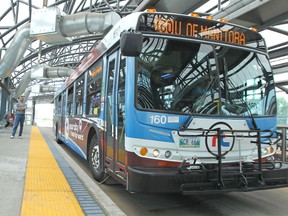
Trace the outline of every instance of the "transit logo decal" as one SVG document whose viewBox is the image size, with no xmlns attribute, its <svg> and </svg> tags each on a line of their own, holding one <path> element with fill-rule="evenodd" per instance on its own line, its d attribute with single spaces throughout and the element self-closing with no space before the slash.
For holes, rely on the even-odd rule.
<svg viewBox="0 0 288 216">
<path fill-rule="evenodd" d="M 82 119 L 79 119 L 78 123 L 76 119 L 76 122 L 75 120 L 69 124 L 69 126 L 70 136 L 81 141 L 85 140 L 84 139 L 84 136 L 82 130 Z"/>
<path fill-rule="evenodd" d="M 225 137 L 226 139 L 226 137 L 223 131 L 221 131 L 220 134 L 220 140 L 221 146 L 225 147 L 229 147 L 230 146 L 230 142 L 229 141 L 225 142 L 224 139 Z M 216 135 L 212 137 L 212 147 L 217 147 L 218 140 L 218 136 Z"/>
<path fill-rule="evenodd" d="M 209 153 L 215 156 L 218 156 L 218 143 L 220 143 L 221 147 L 221 156 L 223 156 L 227 154 L 233 149 L 235 141 L 235 137 L 233 135 L 233 129 L 228 123 L 224 122 L 217 122 L 210 127 L 206 134 L 205 143 L 207 149 Z M 218 137 L 218 132 L 220 133 L 219 138 Z"/>
</svg>

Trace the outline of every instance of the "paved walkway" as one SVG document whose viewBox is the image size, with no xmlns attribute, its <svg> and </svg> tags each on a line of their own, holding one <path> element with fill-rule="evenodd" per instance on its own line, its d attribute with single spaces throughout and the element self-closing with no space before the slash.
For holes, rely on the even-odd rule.
<svg viewBox="0 0 288 216">
<path fill-rule="evenodd" d="M 24 125 L 23 139 L 19 139 L 16 135 L 14 139 L 10 139 L 12 128 L 0 128 L 0 192 L 0 216 L 39 215 L 92 215 L 125 216 L 123 212 L 99 187 L 94 180 L 89 177 L 79 166 L 74 160 L 69 157 L 61 147 L 57 145 L 51 133 L 51 128 L 42 129 L 34 126 L 28 126 Z"/>
<path fill-rule="evenodd" d="M 0 198 L 0 215 L 7 216 L 19 216 L 21 211 L 22 199 L 25 177 L 26 170 L 27 158 L 29 147 L 31 130 L 31 126 L 25 126 L 23 132 L 23 139 L 10 139 L 12 128 L 8 127 L 7 129 L 3 128 L 0 129 L 0 188 L 1 193 Z"/>
</svg>

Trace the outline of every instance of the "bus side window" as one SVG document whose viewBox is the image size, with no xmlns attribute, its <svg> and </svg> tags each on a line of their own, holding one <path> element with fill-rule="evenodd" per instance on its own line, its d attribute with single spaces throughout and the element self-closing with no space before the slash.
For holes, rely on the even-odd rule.
<svg viewBox="0 0 288 216">
<path fill-rule="evenodd" d="M 76 102 L 75 113 L 77 115 L 82 115 L 83 113 L 83 105 L 84 89 L 84 75 L 82 75 L 76 82 L 76 93 L 75 104 Z"/>
<path fill-rule="evenodd" d="M 89 70 L 88 84 L 87 89 L 87 99 L 86 110 L 86 114 L 90 115 L 94 115 L 99 116 L 100 114 L 101 99 L 101 95 L 102 77 L 103 77 L 102 72 L 102 61 L 98 62 L 96 62 Z"/>
<path fill-rule="evenodd" d="M 68 115 L 72 115 L 73 103 L 73 86 L 69 88 L 68 91 L 68 98 L 67 105 L 68 103 L 67 109 L 67 113 Z"/>
<path fill-rule="evenodd" d="M 89 110 L 89 114 L 95 115 L 99 115 L 100 113 L 100 107 L 101 101 L 100 103 L 101 98 L 100 97 L 101 93 L 100 92 L 96 92 L 93 94 L 91 94 L 91 97 L 88 97 L 89 103 L 90 105 Z"/>
<path fill-rule="evenodd" d="M 126 134 L 125 127 L 125 117 L 126 119 L 125 112 L 125 89 L 126 69 L 126 58 L 122 56 L 121 55 L 120 64 L 119 74 L 118 85 L 117 101 L 118 107 L 118 155 L 118 161 L 123 164 L 125 164 L 125 153 L 124 155 L 125 149 L 125 132 Z"/>
<path fill-rule="evenodd" d="M 56 114 L 60 115 L 61 113 L 61 107 L 62 95 L 59 95 L 57 99 L 55 101 L 55 111 L 54 109 L 55 113 Z"/>
</svg>

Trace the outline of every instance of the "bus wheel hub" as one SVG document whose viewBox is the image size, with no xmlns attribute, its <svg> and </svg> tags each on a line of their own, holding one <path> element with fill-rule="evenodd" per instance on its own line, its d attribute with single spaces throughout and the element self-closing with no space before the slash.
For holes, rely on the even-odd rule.
<svg viewBox="0 0 288 216">
<path fill-rule="evenodd" d="M 92 152 L 92 163 L 94 167 L 98 169 L 100 165 L 99 154 L 99 146 L 94 146 Z"/>
</svg>

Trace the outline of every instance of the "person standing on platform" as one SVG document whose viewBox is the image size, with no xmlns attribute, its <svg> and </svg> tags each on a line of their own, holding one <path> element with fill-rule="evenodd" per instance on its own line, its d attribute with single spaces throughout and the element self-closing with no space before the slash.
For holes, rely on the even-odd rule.
<svg viewBox="0 0 288 216">
<path fill-rule="evenodd" d="M 20 124 L 19 137 L 21 139 L 22 139 L 22 135 L 24 123 L 25 117 L 25 111 L 27 108 L 26 102 L 25 104 L 24 101 L 24 96 L 21 96 L 18 101 L 19 102 L 15 104 L 15 108 L 16 112 L 14 124 L 12 131 L 12 134 L 10 138 L 13 139 L 15 135 L 19 124 Z"/>
</svg>

